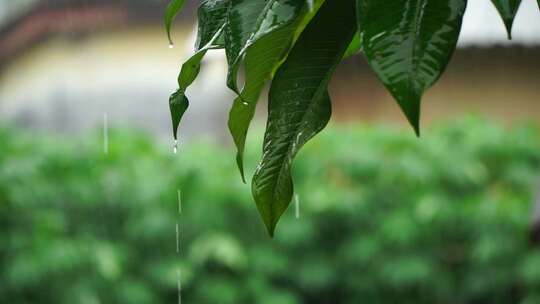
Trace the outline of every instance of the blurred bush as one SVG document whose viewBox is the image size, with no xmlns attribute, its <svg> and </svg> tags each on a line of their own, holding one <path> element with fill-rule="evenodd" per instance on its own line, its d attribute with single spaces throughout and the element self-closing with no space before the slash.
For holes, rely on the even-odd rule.
<svg viewBox="0 0 540 304">
<path fill-rule="evenodd" d="M 411 134 L 383 128 L 349 127 L 330 128 L 301 153 L 294 171 L 300 204 L 300 219 L 295 218 L 293 205 L 278 227 L 276 240 L 267 237 L 249 193 L 249 187 L 240 183 L 231 150 L 209 144 L 189 145 L 173 156 L 170 148 L 152 142 L 148 137 L 117 130 L 111 133 L 109 155 L 103 155 L 99 136 L 80 139 L 42 137 L 7 128 L 0 129 L 0 303 L 173 303 L 177 301 L 177 268 L 180 272 L 184 303 L 509 303 L 540 303 L 540 250 L 529 246 L 527 236 L 534 191 L 540 167 L 540 137 L 537 129 L 527 126 L 506 130 L 482 120 L 469 118 L 428 131 L 419 141 Z M 175 227 L 178 220 L 180 227 L 180 255 L 176 253 Z M 177 188 L 182 192 L 182 215 L 177 212 Z M 250 164 L 256 164 L 257 154 L 247 157 Z M 252 144 L 249 152 L 259 151 Z"/>
</svg>

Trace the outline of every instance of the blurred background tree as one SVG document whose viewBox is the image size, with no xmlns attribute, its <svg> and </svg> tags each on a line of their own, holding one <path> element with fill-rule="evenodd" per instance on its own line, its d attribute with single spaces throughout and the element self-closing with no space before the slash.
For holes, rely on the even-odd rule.
<svg viewBox="0 0 540 304">
<path fill-rule="evenodd" d="M 99 136 L 90 136 L 87 140 L 41 137 L 7 128 L 0 129 L 0 140 L 4 148 L 0 150 L 0 270 L 0 303 L 168 303 L 176 301 L 177 267 L 181 270 L 182 294 L 185 303 L 535 303 L 540 300 L 540 249 L 529 244 L 528 233 L 534 188 L 540 167 L 540 135 L 538 128 L 524 125 L 507 131 L 484 120 L 468 118 L 433 129 L 420 143 L 409 131 L 400 132 L 390 128 L 360 126 L 331 128 L 305 150 L 295 167 L 300 205 L 300 218 L 296 219 L 292 207 L 285 216 L 275 240 L 269 241 L 245 187 L 238 179 L 233 162 L 223 162 L 223 155 L 232 151 L 210 144 L 191 145 L 175 158 L 169 150 L 137 132 L 117 130 L 112 131 L 109 155 L 102 155 Z M 177 218 L 176 190 L 182 184 L 181 246 L 179 258 L 175 251 L 174 225 Z M 258 155 L 249 152 L 248 163 L 253 164 Z M 252 141 L 247 151 L 254 151 L 259 142 Z"/>
</svg>

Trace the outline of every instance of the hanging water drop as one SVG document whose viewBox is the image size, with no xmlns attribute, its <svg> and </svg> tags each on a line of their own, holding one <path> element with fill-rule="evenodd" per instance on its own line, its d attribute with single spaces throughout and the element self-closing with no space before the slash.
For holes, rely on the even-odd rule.
<svg viewBox="0 0 540 304">
<path fill-rule="evenodd" d="M 178 140 L 175 139 L 174 141 L 173 148 L 173 153 L 176 154 L 177 154 L 178 148 Z"/>
<path fill-rule="evenodd" d="M 174 48 L 174 44 L 172 42 L 169 44 L 169 48 L 172 49 Z"/>
<path fill-rule="evenodd" d="M 299 195 L 297 194 L 294 196 L 295 200 L 295 218 L 298 219 L 300 218 L 300 210 L 299 199 Z"/>
</svg>

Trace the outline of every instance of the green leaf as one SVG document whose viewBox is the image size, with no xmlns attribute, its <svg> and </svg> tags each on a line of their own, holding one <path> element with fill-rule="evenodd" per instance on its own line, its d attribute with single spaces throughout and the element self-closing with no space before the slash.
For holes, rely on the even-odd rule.
<svg viewBox="0 0 540 304">
<path fill-rule="evenodd" d="M 258 100 L 265 84 L 270 78 L 284 55 L 289 49 L 304 5 L 303 1 L 291 0 L 271 0 L 266 7 L 260 20 L 259 20 L 255 30 L 251 35 L 244 47 L 240 52 L 239 59 L 245 52 L 245 71 L 246 81 L 241 93 L 235 100 L 229 116 L 229 129 L 237 148 L 237 163 L 243 181 L 245 182 L 243 163 L 243 157 L 246 138 L 250 123 L 253 118 Z M 239 64 L 239 60 L 234 63 Z"/>
<path fill-rule="evenodd" d="M 225 35 L 226 52 L 229 68 L 227 78 L 227 85 L 234 91 L 239 94 L 236 79 L 239 66 L 239 62 L 243 54 L 242 50 L 244 50 L 252 37 L 253 33 L 257 31 L 257 25 L 260 23 L 258 19 L 264 19 L 264 14 L 267 10 L 268 6 L 271 6 L 276 1 L 270 0 L 231 0 L 231 5 L 228 17 L 228 26 Z"/>
<path fill-rule="evenodd" d="M 508 39 L 512 40 L 512 30 L 513 22 L 518 10 L 522 0 L 492 0 L 493 5 L 494 4 L 502 18 L 505 25 L 507 31 Z"/>
<path fill-rule="evenodd" d="M 178 128 L 182 117 L 189 105 L 189 101 L 185 94 L 187 89 L 193 82 L 199 74 L 201 62 L 208 50 L 220 48 L 220 44 L 215 42 L 219 42 L 226 24 L 223 24 L 221 28 L 215 33 L 213 38 L 209 41 L 207 45 L 203 47 L 183 64 L 178 79 L 179 87 L 176 92 L 172 94 L 169 100 L 169 105 L 172 119 L 173 129 L 173 135 L 176 140 L 177 138 Z"/>
<path fill-rule="evenodd" d="M 419 127 L 421 98 L 425 90 L 434 84 L 444 71 L 454 51 L 460 33 L 463 16 L 466 6 L 466 0 L 394 0 L 390 1 L 372 0 L 357 0 L 357 13 L 359 25 L 363 33 L 363 49 L 369 63 L 372 68 L 397 101 L 418 135 L 420 131 Z"/>
<path fill-rule="evenodd" d="M 356 31 L 356 24 L 354 8 L 354 0 L 340 0 L 338 1 L 326 1 L 300 36 L 286 60 L 276 73 L 270 90 L 267 128 L 264 141 L 263 156 L 252 182 L 252 190 L 257 206 L 270 235 L 273 236 L 277 222 L 290 203 L 293 193 L 293 184 L 291 174 L 292 160 L 300 148 L 310 139 L 324 128 L 331 116 L 331 105 L 327 89 L 328 83 L 337 65 L 341 60 Z"/>
<path fill-rule="evenodd" d="M 172 23 L 177 14 L 180 12 L 185 2 L 185 0 L 171 0 L 166 9 L 164 19 L 167 36 L 170 44 L 171 45 L 173 44 L 171 36 L 171 29 Z"/>
<path fill-rule="evenodd" d="M 363 35 L 361 31 L 357 31 L 348 47 L 344 56 L 344 58 L 347 58 L 355 55 L 361 52 L 362 50 L 362 43 Z"/>
<path fill-rule="evenodd" d="M 227 13 L 229 8 L 230 2 L 229 0 L 204 0 L 198 8 L 198 31 L 195 49 L 198 50 L 205 46 L 214 38 L 215 34 L 227 21 Z M 216 41 L 215 44 L 223 47 L 224 41 Z"/>
</svg>

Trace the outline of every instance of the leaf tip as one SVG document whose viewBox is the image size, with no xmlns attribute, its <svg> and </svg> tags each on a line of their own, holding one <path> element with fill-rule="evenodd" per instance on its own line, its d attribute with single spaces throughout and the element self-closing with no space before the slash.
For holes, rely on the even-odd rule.
<svg viewBox="0 0 540 304">
<path fill-rule="evenodd" d="M 412 97 L 413 102 L 403 102 L 403 100 L 398 99 L 398 102 L 403 111 L 405 115 L 407 120 L 414 130 L 416 136 L 420 138 L 421 130 L 420 123 L 421 101 L 421 95 L 416 95 Z"/>
<path fill-rule="evenodd" d="M 237 156 L 237 165 L 241 178 L 241 179 L 244 184 L 248 184 L 246 182 L 245 174 L 243 166 L 243 158 L 239 153 Z"/>
<path fill-rule="evenodd" d="M 417 138 L 420 138 L 421 136 L 421 132 L 419 127 L 414 127 L 415 134 Z"/>
<path fill-rule="evenodd" d="M 267 225 L 266 225 L 268 236 L 269 234 L 269 237 L 273 239 L 275 235 L 275 229 L 276 225 L 271 226 Z"/>
</svg>

